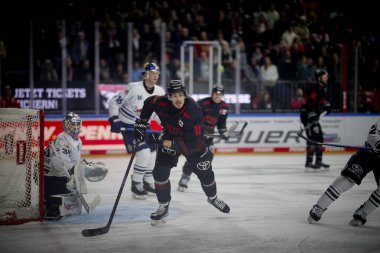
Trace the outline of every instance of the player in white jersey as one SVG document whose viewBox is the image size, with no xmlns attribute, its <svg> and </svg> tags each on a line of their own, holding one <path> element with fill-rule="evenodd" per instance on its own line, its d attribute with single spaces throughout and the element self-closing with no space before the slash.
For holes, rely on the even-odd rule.
<svg viewBox="0 0 380 253">
<path fill-rule="evenodd" d="M 128 129 L 133 129 L 136 119 L 140 119 L 140 113 L 144 103 L 145 99 L 151 96 L 156 95 L 160 96 L 165 94 L 164 89 L 156 84 L 160 74 L 159 67 L 154 63 L 145 63 L 143 69 L 143 80 L 141 81 L 128 84 L 125 90 L 120 92 L 110 100 L 109 109 L 109 120 L 111 127 L 111 132 L 118 133 L 122 133 L 125 145 L 128 153 L 132 153 L 134 149 L 135 139 L 134 141 L 133 131 L 128 131 Z M 131 189 L 133 197 L 137 199 L 146 199 L 148 193 L 155 193 L 154 181 L 152 171 L 155 163 L 156 153 L 156 144 L 153 143 L 151 138 L 155 136 L 150 135 L 143 144 L 142 143 L 138 146 L 133 169 Z"/>
<path fill-rule="evenodd" d="M 103 164 L 89 163 L 81 159 L 82 142 L 79 136 L 82 123 L 81 118 L 76 114 L 70 111 L 65 117 L 63 121 L 63 131 L 58 135 L 54 141 L 51 141 L 44 151 L 44 187 L 45 209 L 45 219 L 59 219 L 64 216 L 69 215 L 76 215 L 81 213 L 82 202 L 79 198 L 79 194 L 86 194 L 87 190 L 84 178 L 92 182 L 96 182 L 104 179 L 108 171 Z"/>
<path fill-rule="evenodd" d="M 380 119 L 371 127 L 365 143 L 366 149 L 362 149 L 353 155 L 351 157 L 340 174 L 335 180 L 325 191 L 310 211 L 308 221 L 311 223 L 316 222 L 320 220 L 324 212 L 334 201 L 338 199 L 341 194 L 352 188 L 355 184 L 360 185 L 365 176 L 372 171 L 375 177 L 377 185 L 377 189 L 373 191 L 367 200 L 358 208 L 354 212 L 353 217 L 349 224 L 353 226 L 357 226 L 364 225 L 367 220 L 367 216 L 373 212 L 376 208 L 380 206 Z"/>
</svg>

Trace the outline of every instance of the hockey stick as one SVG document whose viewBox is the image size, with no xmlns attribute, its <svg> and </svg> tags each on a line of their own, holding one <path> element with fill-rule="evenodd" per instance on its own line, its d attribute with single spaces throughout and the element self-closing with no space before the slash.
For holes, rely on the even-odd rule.
<svg viewBox="0 0 380 253">
<path fill-rule="evenodd" d="M 148 129 L 144 132 L 149 133 L 162 133 L 162 131 L 160 130 L 154 130 Z M 125 128 L 124 127 L 120 128 L 121 131 L 125 131 L 132 132 L 134 131 L 134 128 Z"/>
<path fill-rule="evenodd" d="M 230 127 L 223 135 L 228 138 L 233 137 L 238 137 L 242 135 L 248 123 L 245 120 L 242 127 L 239 131 L 235 131 L 237 128 L 239 124 L 239 122 L 238 121 L 234 121 Z M 207 134 L 206 136 L 210 137 L 214 137 L 219 138 L 223 136 L 220 134 Z"/>
<path fill-rule="evenodd" d="M 118 205 L 119 201 L 127 179 L 130 169 L 132 166 L 133 161 L 136 154 L 136 149 L 135 149 L 131 156 L 130 160 L 121 185 L 115 202 L 110 216 L 107 225 L 103 227 L 91 229 L 86 229 L 82 231 L 82 236 L 87 237 L 97 236 L 100 235 L 108 233 L 109 230 Z M 137 147 L 139 143 L 136 143 L 135 147 Z"/>
<path fill-rule="evenodd" d="M 370 150 L 369 148 L 356 146 L 342 145 L 330 143 L 327 143 L 319 142 L 311 140 L 305 136 L 301 133 L 297 133 L 298 136 L 303 139 L 310 143 L 317 145 L 321 145 L 337 147 L 348 148 L 361 150 L 365 150 L 369 151 Z"/>
</svg>

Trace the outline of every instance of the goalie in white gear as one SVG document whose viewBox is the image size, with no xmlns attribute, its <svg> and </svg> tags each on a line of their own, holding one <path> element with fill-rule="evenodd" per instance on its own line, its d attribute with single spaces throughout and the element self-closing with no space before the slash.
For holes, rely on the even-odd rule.
<svg viewBox="0 0 380 253">
<path fill-rule="evenodd" d="M 133 135 L 133 131 L 127 131 L 127 129 L 133 129 L 136 120 L 140 118 L 140 113 L 144 103 L 145 99 L 154 95 L 164 95 L 165 93 L 164 89 L 156 84 L 160 74 L 159 67 L 154 63 L 145 63 L 143 69 L 143 80 L 141 81 L 127 84 L 126 89 L 120 92 L 110 100 L 109 109 L 109 120 L 111 127 L 111 132 L 118 133 L 122 133 L 125 145 L 128 153 L 132 153 L 134 150 L 135 141 Z M 156 152 L 155 135 L 149 134 L 144 143 L 140 143 L 136 150 L 137 150 L 133 169 L 131 189 L 133 197 L 137 199 L 146 199 L 148 193 L 155 194 L 154 181 L 152 171 L 155 164 Z M 159 123 L 158 117 L 151 117 Z"/>
<path fill-rule="evenodd" d="M 351 157 L 340 174 L 335 180 L 325 191 L 310 211 L 308 221 L 311 223 L 319 221 L 325 211 L 334 201 L 338 199 L 341 194 L 352 188 L 355 184 L 360 185 L 365 176 L 372 171 L 375 177 L 377 185 L 377 189 L 373 191 L 367 200 L 358 208 L 354 212 L 353 217 L 349 224 L 353 226 L 357 226 L 364 225 L 367 220 L 367 216 L 373 212 L 376 208 L 380 206 L 380 118 L 375 124 L 371 126 L 369 133 L 366 140 L 365 145 L 368 149 L 364 150 L 360 150 L 353 155 Z"/>
<path fill-rule="evenodd" d="M 45 209 L 45 219 L 59 219 L 64 216 L 69 215 L 77 215 L 81 213 L 82 204 L 78 194 L 83 194 L 87 193 L 86 183 L 84 179 L 85 177 L 90 181 L 100 181 L 105 177 L 108 171 L 103 164 L 99 164 L 89 163 L 81 159 L 82 143 L 79 134 L 81 129 L 82 119 L 76 114 L 70 111 L 63 120 L 63 131 L 58 135 L 54 141 L 51 141 L 44 151 L 44 187 Z"/>
</svg>

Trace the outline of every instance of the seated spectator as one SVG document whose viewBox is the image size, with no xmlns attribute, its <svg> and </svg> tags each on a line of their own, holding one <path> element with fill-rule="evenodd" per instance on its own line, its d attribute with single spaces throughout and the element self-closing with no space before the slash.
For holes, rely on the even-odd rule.
<svg viewBox="0 0 380 253">
<path fill-rule="evenodd" d="M 40 80 L 43 81 L 58 81 L 58 75 L 56 70 L 51 60 L 50 59 L 46 59 L 42 67 L 40 75 Z"/>
<path fill-rule="evenodd" d="M 256 95 L 252 100 L 252 107 L 253 109 L 270 110 L 271 112 L 272 108 L 272 104 L 271 97 L 269 93 L 265 87 L 262 87 L 260 90 L 259 94 Z"/>
<path fill-rule="evenodd" d="M 290 103 L 291 109 L 300 109 L 304 103 L 304 94 L 303 89 L 299 88 L 298 88 L 294 97 L 292 98 Z"/>
<path fill-rule="evenodd" d="M 20 108 L 20 104 L 17 100 L 13 93 L 12 89 L 11 89 L 10 85 L 6 85 L 4 88 L 4 92 L 0 99 L 0 108 Z"/>
</svg>

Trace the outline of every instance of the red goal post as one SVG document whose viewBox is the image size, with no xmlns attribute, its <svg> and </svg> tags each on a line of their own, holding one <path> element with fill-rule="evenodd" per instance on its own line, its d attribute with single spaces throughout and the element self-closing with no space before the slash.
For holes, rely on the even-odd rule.
<svg viewBox="0 0 380 253">
<path fill-rule="evenodd" d="M 43 179 L 43 175 L 44 130 L 44 110 L 11 108 L 0 108 L 0 225 L 6 225 L 19 224 L 31 221 L 42 221 L 44 209 Z"/>
</svg>

